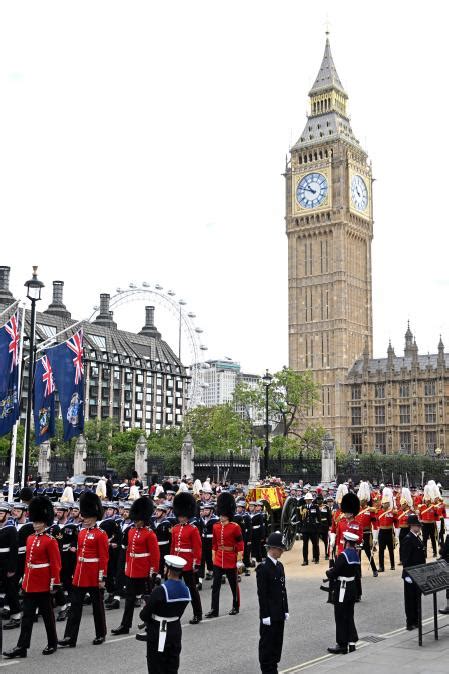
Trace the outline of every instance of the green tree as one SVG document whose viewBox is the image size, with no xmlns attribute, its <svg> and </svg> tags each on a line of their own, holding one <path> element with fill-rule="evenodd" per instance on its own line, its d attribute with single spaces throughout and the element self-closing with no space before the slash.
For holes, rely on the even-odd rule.
<svg viewBox="0 0 449 674">
<path fill-rule="evenodd" d="M 186 415 L 185 428 L 191 434 L 196 451 L 200 454 L 223 453 L 229 449 L 238 450 L 247 445 L 251 432 L 251 424 L 247 419 L 243 419 L 240 414 L 235 411 L 231 403 L 209 407 L 196 407 Z"/>
</svg>

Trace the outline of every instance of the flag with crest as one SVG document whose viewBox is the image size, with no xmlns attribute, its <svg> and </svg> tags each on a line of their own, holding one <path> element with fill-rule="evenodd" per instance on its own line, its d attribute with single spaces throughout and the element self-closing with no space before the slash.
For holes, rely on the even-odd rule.
<svg viewBox="0 0 449 674">
<path fill-rule="evenodd" d="M 4 326 L 0 328 L 0 436 L 5 435 L 11 431 L 20 414 L 19 381 L 20 339 L 19 320 L 18 314 L 16 312 Z"/>
<path fill-rule="evenodd" d="M 47 355 L 43 355 L 37 362 L 36 365 L 34 383 L 34 405 L 35 439 L 36 444 L 40 444 L 55 435 L 55 385 L 53 375 L 52 367 Z"/>
<path fill-rule="evenodd" d="M 83 332 L 81 328 L 74 336 L 57 346 L 47 350 L 47 356 L 53 375 L 60 402 L 64 429 L 64 440 L 66 441 L 82 433 L 84 428 L 84 375 L 83 352 Z"/>
</svg>

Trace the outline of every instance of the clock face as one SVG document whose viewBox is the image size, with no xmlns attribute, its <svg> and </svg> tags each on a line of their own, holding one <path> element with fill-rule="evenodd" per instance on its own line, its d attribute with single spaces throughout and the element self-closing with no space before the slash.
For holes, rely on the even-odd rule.
<svg viewBox="0 0 449 674">
<path fill-rule="evenodd" d="M 365 183 L 363 179 L 360 175 L 353 175 L 351 183 L 351 195 L 352 201 L 356 209 L 360 211 L 365 211 L 368 203 L 368 191 Z"/>
<path fill-rule="evenodd" d="M 315 208 L 321 205 L 325 199 L 328 193 L 328 184 L 325 176 L 319 173 L 311 173 L 304 176 L 297 185 L 296 192 L 296 198 L 298 203 L 304 208 Z"/>
</svg>

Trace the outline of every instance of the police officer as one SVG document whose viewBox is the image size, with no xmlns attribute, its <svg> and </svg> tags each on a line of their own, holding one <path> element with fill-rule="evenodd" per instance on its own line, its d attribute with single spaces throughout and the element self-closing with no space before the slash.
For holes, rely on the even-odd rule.
<svg viewBox="0 0 449 674">
<path fill-rule="evenodd" d="M 406 627 L 408 631 L 412 630 L 418 626 L 419 597 L 420 593 L 419 589 L 410 576 L 407 571 L 407 567 L 426 563 L 425 547 L 420 536 L 421 532 L 421 522 L 416 514 L 411 514 L 408 518 L 408 524 L 410 528 L 410 532 L 403 538 L 400 552 L 403 565 L 402 577 L 404 581 L 404 599 L 406 618 Z"/>
<path fill-rule="evenodd" d="M 301 509 L 301 530 L 303 541 L 303 561 L 302 566 L 308 565 L 308 545 L 310 540 L 312 544 L 313 559 L 314 563 L 319 563 L 319 535 L 321 523 L 321 514 L 320 509 L 317 503 L 313 498 L 312 492 L 306 492 L 304 499 L 305 503 Z"/>
<path fill-rule="evenodd" d="M 181 578 L 182 571 L 187 561 L 179 556 L 171 555 L 165 555 L 165 565 L 167 569 L 167 579 L 162 585 L 155 588 L 151 594 L 145 598 L 146 603 L 139 616 L 147 625 L 147 666 L 149 674 L 177 674 L 179 669 L 182 634 L 180 619 L 191 599 L 189 589 Z"/>
<path fill-rule="evenodd" d="M 277 532 L 269 535 L 266 545 L 267 552 L 266 559 L 256 568 L 257 588 L 259 604 L 260 625 L 259 658 L 260 667 L 263 674 L 276 674 L 278 670 L 277 666 L 281 659 L 285 621 L 288 620 L 289 614 L 284 568 L 279 559 L 285 549 L 281 533 Z"/>
</svg>

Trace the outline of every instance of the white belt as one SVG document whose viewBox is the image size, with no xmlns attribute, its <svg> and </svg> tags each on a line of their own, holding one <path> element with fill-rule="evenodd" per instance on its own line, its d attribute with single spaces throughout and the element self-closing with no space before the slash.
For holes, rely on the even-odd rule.
<svg viewBox="0 0 449 674">
<path fill-rule="evenodd" d="M 338 576 L 337 578 L 340 583 L 339 599 L 338 600 L 340 604 L 344 601 L 344 597 L 346 592 L 346 582 L 350 582 L 355 580 L 355 577 L 348 577 Z"/>
<path fill-rule="evenodd" d="M 158 545 L 164 545 L 169 544 L 170 541 L 158 541 Z"/>
<path fill-rule="evenodd" d="M 0 553 L 5 553 L 10 552 L 10 548 L 9 547 L 7 548 L 0 548 Z"/>
<path fill-rule="evenodd" d="M 45 563 L 37 564 L 28 563 L 27 565 L 29 569 L 33 569 L 44 568 L 48 567 L 51 565 L 49 563 Z"/>
<path fill-rule="evenodd" d="M 151 553 L 147 552 L 145 553 L 129 553 L 131 558 L 138 558 L 149 557 Z"/>
<path fill-rule="evenodd" d="M 162 652 L 164 651 L 167 632 L 167 623 L 172 622 L 178 621 L 180 617 L 162 617 L 155 614 L 152 614 L 151 618 L 159 623 L 159 631 L 158 652 Z"/>
<path fill-rule="evenodd" d="M 177 548 L 175 548 L 175 552 L 193 553 L 193 549 Z"/>
<path fill-rule="evenodd" d="M 339 576 L 336 578 L 340 581 L 344 581 L 348 582 L 356 580 L 355 579 L 355 577 L 347 577 Z"/>
<path fill-rule="evenodd" d="M 206 538 L 213 538 L 213 534 L 208 534 L 202 537 Z"/>
<path fill-rule="evenodd" d="M 26 551 L 26 546 L 22 546 L 18 548 L 18 554 L 24 554 Z"/>
<path fill-rule="evenodd" d="M 261 525 L 256 525 L 252 527 L 253 530 L 256 529 L 260 528 Z"/>
<path fill-rule="evenodd" d="M 101 561 L 98 559 L 100 558 L 89 558 L 79 557 L 79 559 L 78 561 L 82 562 L 86 562 L 93 563 Z"/>
<path fill-rule="evenodd" d="M 64 544 L 62 548 L 63 552 L 66 552 L 70 550 L 70 543 L 68 544 Z"/>
</svg>

